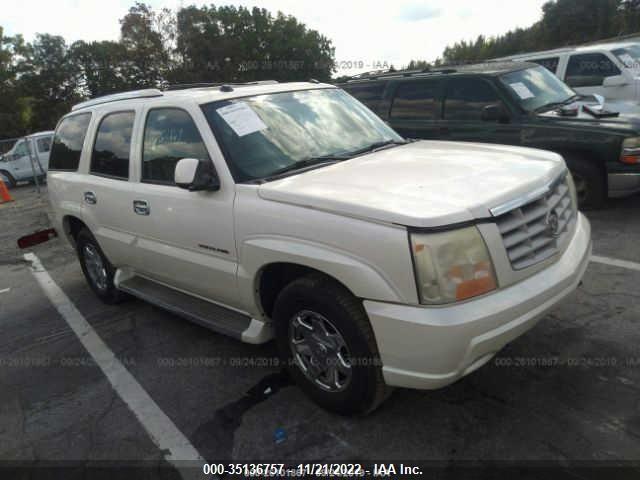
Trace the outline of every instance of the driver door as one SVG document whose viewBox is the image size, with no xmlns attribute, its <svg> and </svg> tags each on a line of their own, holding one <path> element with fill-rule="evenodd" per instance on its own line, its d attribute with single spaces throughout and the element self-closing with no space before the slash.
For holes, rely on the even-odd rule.
<svg viewBox="0 0 640 480">
<path fill-rule="evenodd" d="M 138 180 L 133 187 L 133 202 L 127 213 L 135 224 L 136 239 L 136 253 L 133 267 L 141 275 L 171 287 L 233 307 L 238 307 L 238 294 L 236 286 L 237 255 L 234 236 L 233 209 L 235 186 L 234 182 L 222 181 L 219 191 L 189 191 L 174 185 L 175 164 L 182 158 L 194 158 L 211 161 L 214 152 L 208 148 L 203 138 L 213 137 L 200 109 L 168 106 L 149 108 L 143 115 L 141 155 L 136 163 Z"/>
</svg>

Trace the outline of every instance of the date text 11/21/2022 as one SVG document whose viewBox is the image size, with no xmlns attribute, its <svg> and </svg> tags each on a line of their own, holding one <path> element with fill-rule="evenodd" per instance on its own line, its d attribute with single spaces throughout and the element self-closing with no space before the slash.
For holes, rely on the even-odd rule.
<svg viewBox="0 0 640 480">
<path fill-rule="evenodd" d="M 390 463 L 377 463 L 369 465 L 355 464 L 325 464 L 321 463 L 301 464 L 289 467 L 284 464 L 213 464 L 205 463 L 202 470 L 205 475 L 241 475 L 245 477 L 275 477 L 279 478 L 286 477 L 349 477 L 368 477 L 393 478 L 398 475 L 411 476 L 421 476 L 423 472 L 419 466 Z"/>
</svg>

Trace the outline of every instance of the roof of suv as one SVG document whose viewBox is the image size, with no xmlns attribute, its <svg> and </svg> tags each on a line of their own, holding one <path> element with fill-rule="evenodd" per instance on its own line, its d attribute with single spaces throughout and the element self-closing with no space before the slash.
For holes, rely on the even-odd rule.
<svg viewBox="0 0 640 480">
<path fill-rule="evenodd" d="M 505 61 L 507 62 L 489 62 L 456 66 L 443 66 L 432 69 L 427 69 L 420 71 L 401 71 L 364 74 L 354 77 L 338 85 L 348 84 L 352 84 L 377 80 L 389 80 L 409 78 L 422 78 L 446 75 L 465 74 L 479 74 L 493 76 L 499 75 L 532 67 L 539 67 L 534 63 Z"/>
<path fill-rule="evenodd" d="M 79 103 L 72 107 L 73 112 L 87 108 L 99 106 L 116 102 L 147 101 L 155 99 L 187 99 L 200 104 L 229 99 L 256 95 L 292 91 L 325 88 L 335 88 L 331 85 L 315 82 L 298 82 L 280 83 L 272 81 L 266 81 L 243 84 L 217 84 L 165 90 L 153 89 L 138 90 L 102 96 Z"/>
</svg>

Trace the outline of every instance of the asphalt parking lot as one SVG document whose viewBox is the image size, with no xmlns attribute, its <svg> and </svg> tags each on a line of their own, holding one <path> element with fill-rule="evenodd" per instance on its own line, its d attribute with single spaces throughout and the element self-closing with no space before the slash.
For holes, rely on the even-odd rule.
<svg viewBox="0 0 640 480">
<path fill-rule="evenodd" d="M 73 252 L 60 237 L 30 249 L 73 305 L 141 387 L 201 457 L 210 462 L 393 461 L 419 462 L 432 461 L 640 462 L 640 269 L 640 195 L 629 199 L 610 201 L 607 209 L 587 213 L 592 223 L 595 255 L 630 262 L 620 266 L 592 261 L 580 288 L 525 335 L 506 347 L 494 360 L 468 377 L 440 391 L 397 390 L 379 410 L 366 418 L 344 418 L 327 413 L 310 402 L 273 367 L 274 345 L 250 346 L 212 332 L 136 299 L 114 307 L 102 304 L 89 290 Z M 47 226 L 46 205 L 30 185 L 11 190 L 17 201 L 0 206 L 0 458 L 5 460 L 138 461 L 161 465 L 167 454 L 117 391 L 44 292 L 15 242 L 18 237 Z"/>
</svg>

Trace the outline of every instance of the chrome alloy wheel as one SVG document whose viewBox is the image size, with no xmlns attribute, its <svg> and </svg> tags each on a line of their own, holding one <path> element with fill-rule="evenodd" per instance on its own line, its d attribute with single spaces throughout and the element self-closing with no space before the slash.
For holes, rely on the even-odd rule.
<svg viewBox="0 0 640 480">
<path fill-rule="evenodd" d="M 350 383 L 352 375 L 351 355 L 344 339 L 336 327 L 325 317 L 313 311 L 303 310 L 294 315 L 290 322 L 289 345 L 295 362 L 305 375 L 309 379 L 325 391 L 336 392 L 344 390 Z"/>
<path fill-rule="evenodd" d="M 83 245 L 83 256 L 86 269 L 92 281 L 97 288 L 102 291 L 106 290 L 108 283 L 107 272 L 101 256 L 98 252 L 94 245 L 88 244 Z"/>
</svg>

